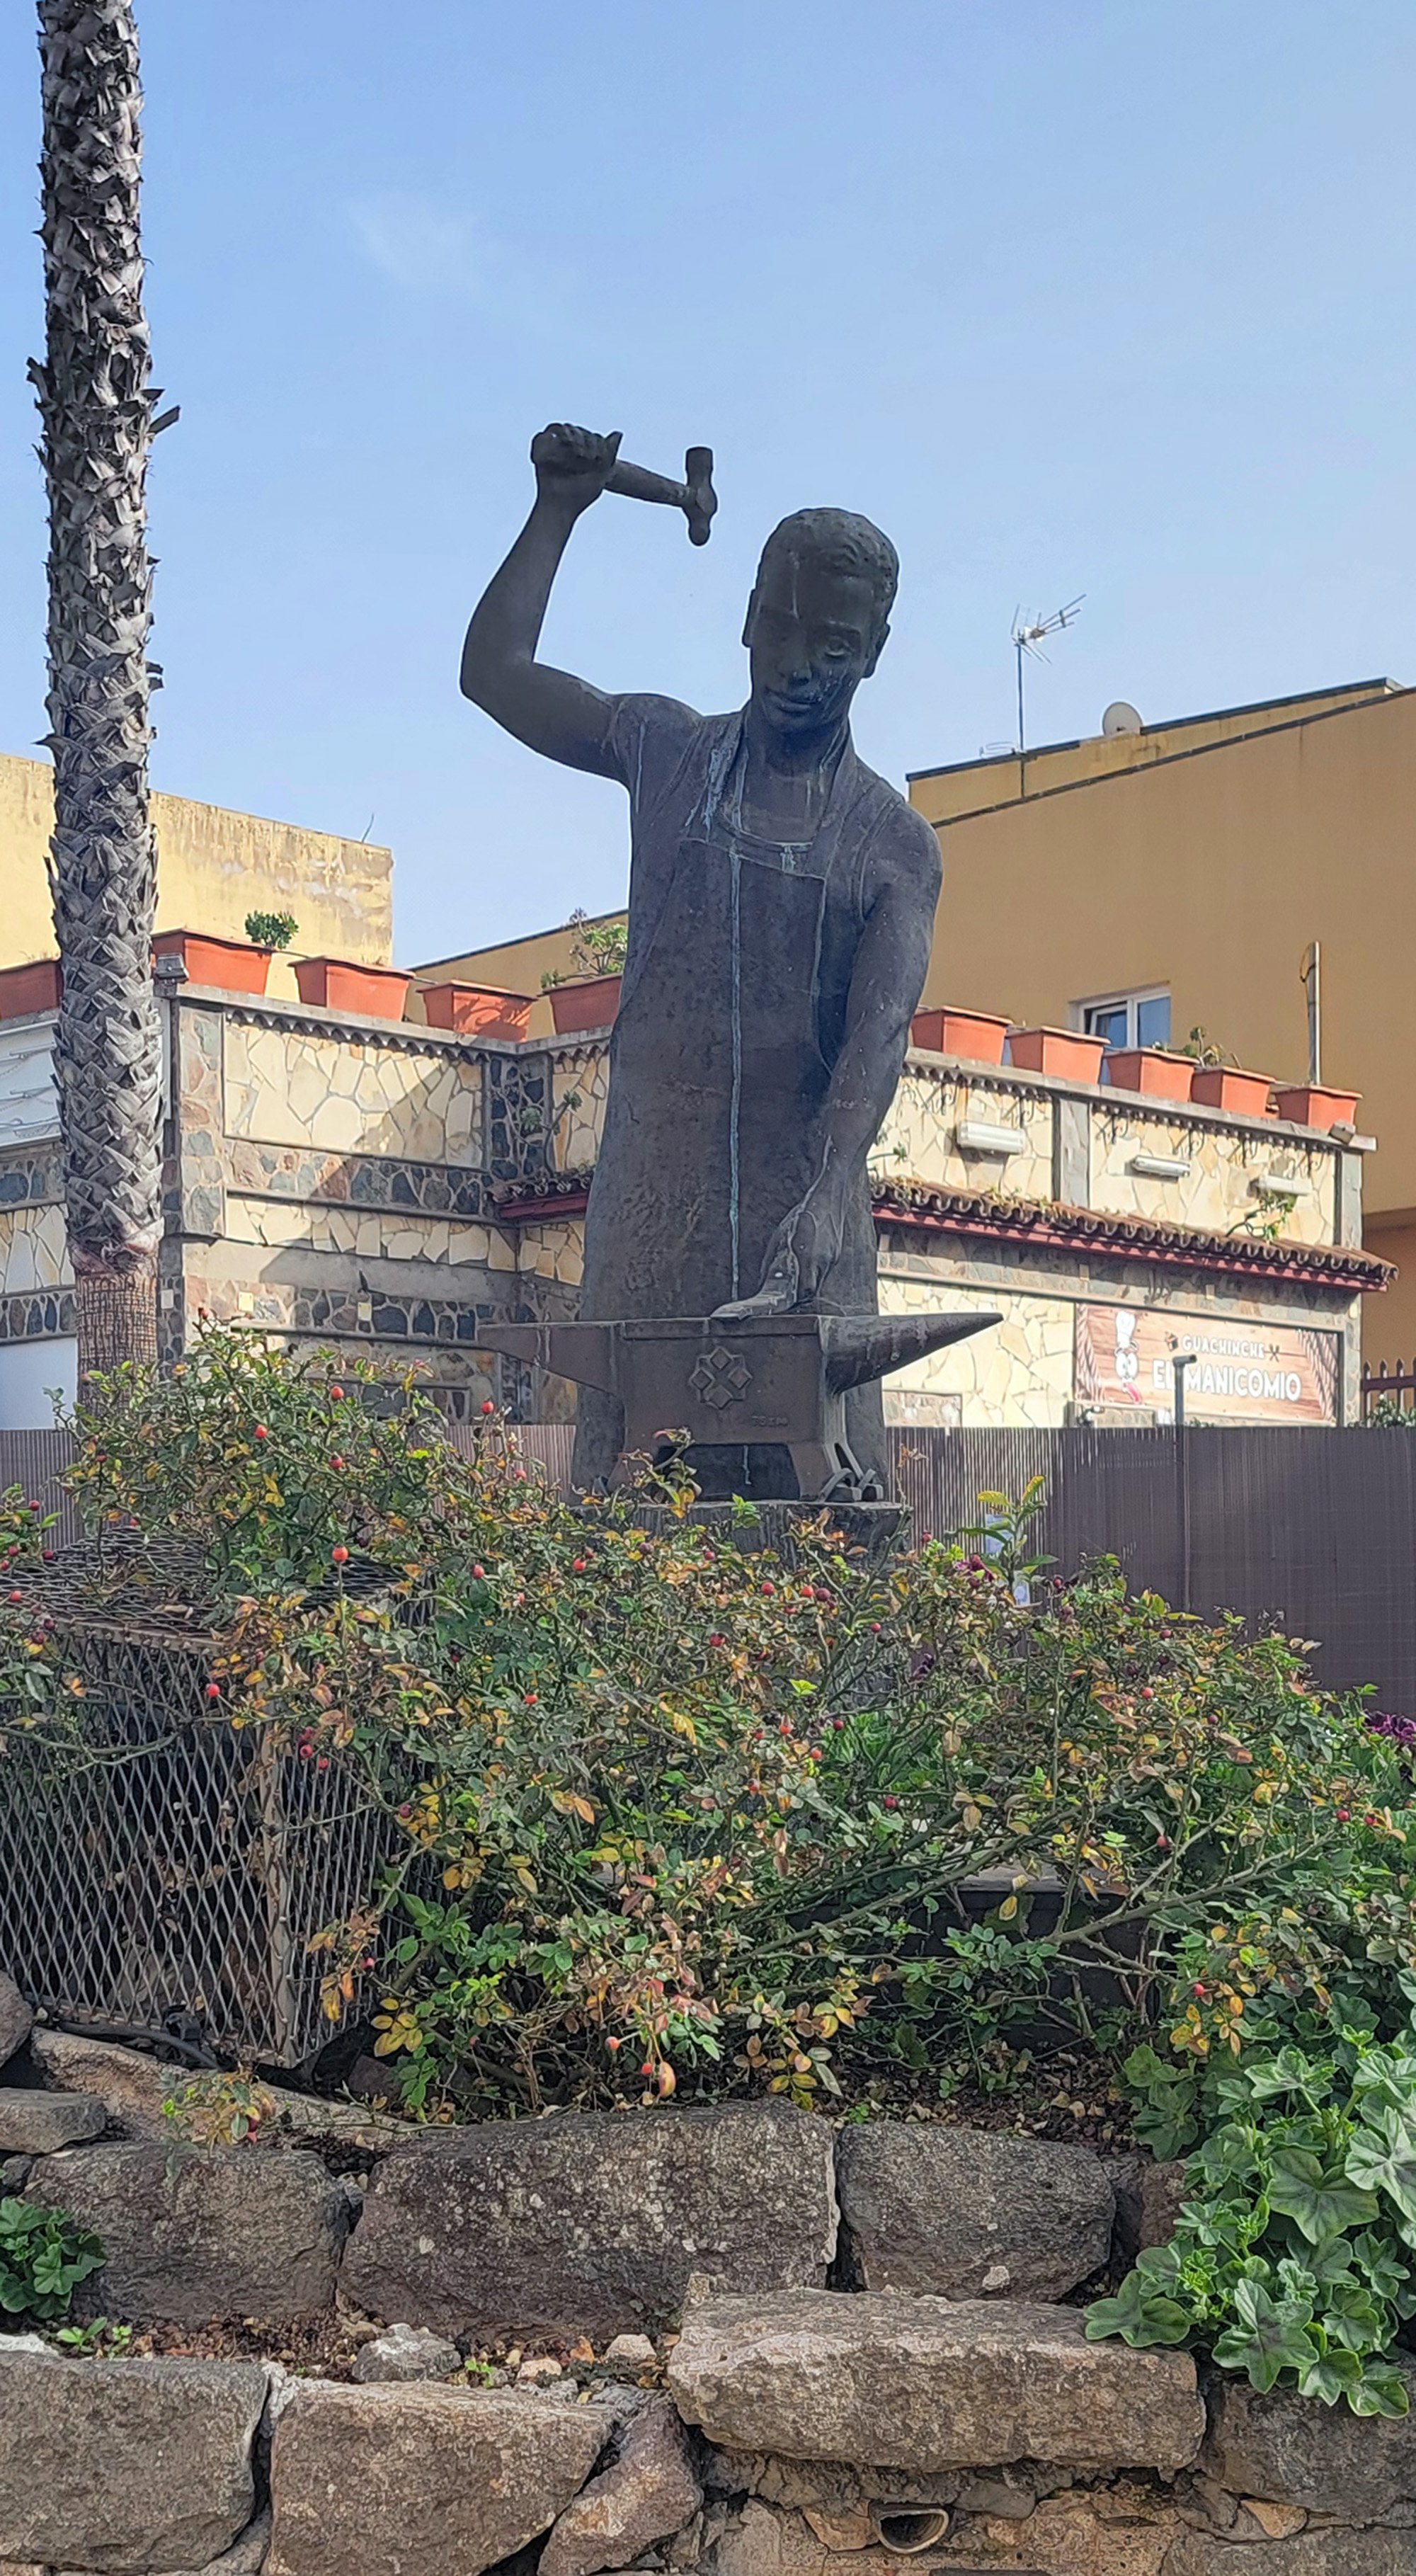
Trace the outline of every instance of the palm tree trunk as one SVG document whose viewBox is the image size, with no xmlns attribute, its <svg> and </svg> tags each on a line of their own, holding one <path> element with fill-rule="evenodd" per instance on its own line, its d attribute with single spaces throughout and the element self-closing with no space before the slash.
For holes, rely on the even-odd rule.
<svg viewBox="0 0 1416 2576">
<path fill-rule="evenodd" d="M 147 778 L 151 566 L 146 543 L 146 474 L 153 408 L 139 228 L 140 88 L 133 0 L 38 0 L 43 89 L 42 229 L 47 309 L 47 360 L 30 368 L 41 410 L 50 524 L 48 743 L 54 757 L 55 821 L 49 868 L 63 985 L 56 1041 L 69 1244 L 77 1291 L 79 1373 L 156 1357 L 156 1261 L 160 1230 L 161 1038 L 150 965 L 156 877 Z"/>
</svg>

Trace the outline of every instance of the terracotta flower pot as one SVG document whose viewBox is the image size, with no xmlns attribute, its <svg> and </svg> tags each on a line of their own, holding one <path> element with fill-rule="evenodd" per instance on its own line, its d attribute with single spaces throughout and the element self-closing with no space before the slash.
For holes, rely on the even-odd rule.
<svg viewBox="0 0 1416 2576">
<path fill-rule="evenodd" d="M 1194 1103 L 1242 1115 L 1262 1118 L 1267 1111 L 1273 1078 L 1233 1067 L 1196 1065 L 1193 1071 L 1191 1083 L 1191 1098 Z"/>
<path fill-rule="evenodd" d="M 1353 1118 L 1361 1095 L 1324 1086 L 1305 1084 L 1278 1087 L 1275 1093 L 1275 1107 L 1278 1118 L 1326 1132 L 1336 1124 L 1350 1122 Z"/>
<path fill-rule="evenodd" d="M 62 989 L 62 971 L 57 958 L 31 962 L 0 971 L 0 1020 L 22 1017 L 57 1009 Z"/>
<path fill-rule="evenodd" d="M 911 1042 L 916 1048 L 979 1063 L 1001 1064 L 1008 1025 L 1007 1018 L 946 1006 L 918 1011 L 911 1022 Z"/>
<path fill-rule="evenodd" d="M 234 941 L 181 929 L 155 934 L 152 944 L 152 957 L 177 956 L 183 961 L 188 979 L 199 985 L 232 992 L 265 994 L 271 953 L 248 942 Z"/>
<path fill-rule="evenodd" d="M 526 1037 L 532 997 L 495 988 L 452 982 L 421 988 L 428 1026 L 470 1035 L 521 1043 Z"/>
<path fill-rule="evenodd" d="M 621 980 L 620 975 L 575 978 L 549 988 L 555 1033 L 559 1035 L 574 1034 L 606 1027 L 614 1021 L 619 1007 Z"/>
<path fill-rule="evenodd" d="M 1106 1043 L 1102 1038 L 1045 1026 L 1011 1030 L 1008 1039 L 1008 1059 L 1015 1068 L 1097 1083 Z"/>
<path fill-rule="evenodd" d="M 407 973 L 328 958 L 309 958 L 296 961 L 295 972 L 301 1001 L 312 1006 L 390 1020 L 402 1020 L 410 979 Z"/>
<path fill-rule="evenodd" d="M 1112 1049 L 1106 1059 L 1106 1079 L 1112 1087 L 1150 1097 L 1174 1101 L 1190 1100 L 1194 1068 L 1192 1060 L 1159 1048 Z"/>
</svg>

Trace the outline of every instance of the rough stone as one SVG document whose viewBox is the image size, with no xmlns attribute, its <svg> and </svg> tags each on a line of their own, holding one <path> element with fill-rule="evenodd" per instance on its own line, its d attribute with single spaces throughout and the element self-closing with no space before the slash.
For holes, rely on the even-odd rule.
<svg viewBox="0 0 1416 2576">
<path fill-rule="evenodd" d="M 103 2105 L 90 2095 L 43 2092 L 31 2089 L 0 2089 L 0 2150 L 21 2155 L 48 2155 L 80 2142 L 97 2138 L 108 2122 Z"/>
<path fill-rule="evenodd" d="M 1275 2502 L 1356 2522 L 1381 2520 L 1416 2498 L 1416 2360 L 1398 2356 L 1414 2409 L 1402 2418 L 1357 2418 L 1344 2406 L 1325 2407 L 1291 2393 L 1258 2394 L 1246 2382 L 1215 2377 L 1209 2391 L 1210 2428 L 1202 2458 L 1203 2469 L 1236 2496 Z"/>
<path fill-rule="evenodd" d="M 878 2545 L 855 2549 L 844 2561 L 813 2531 L 806 2515 L 774 2509 L 754 2499 L 729 2517 L 713 2556 L 714 2576 L 899 2576 L 912 2564 L 929 2576 L 935 2571 L 958 2570 L 961 2576 L 1015 2576 L 1168 2576 L 1176 2524 L 1164 2505 L 1136 2495 L 1113 2499 L 1077 2494 L 1043 2506 L 1027 2521 L 952 2515 L 948 2533 L 915 2559 Z M 1267 2558 L 1225 2568 L 1225 2576 L 1271 2576 Z"/>
<path fill-rule="evenodd" d="M 190 2068 L 164 2064 L 138 2051 L 68 2033 L 39 2028 L 32 2033 L 31 2054 L 61 2088 L 93 2094 L 103 2104 L 107 2117 L 133 2137 L 170 2142 L 182 2134 L 164 2108 L 193 2078 Z M 303 2095 L 275 2085 L 262 2084 L 275 2107 L 262 2126 L 263 2145 L 274 2136 L 337 2138 L 375 2152 L 385 2152 L 411 2135 L 408 2124 L 353 2104 Z"/>
<path fill-rule="evenodd" d="M 359 2383 L 436 2381 L 459 2369 L 461 2357 L 456 2344 L 423 2328 L 397 2323 L 364 2343 L 353 2365 L 353 2379 Z"/>
<path fill-rule="evenodd" d="M 782 2454 L 923 2470 L 994 2467 L 1027 2458 L 1101 2469 L 1140 2466 L 1166 2471 L 1188 2465 L 1199 2448 L 1205 2421 L 1189 2356 L 1086 2341 L 1082 2312 L 1047 2305 L 798 2290 L 769 2301 L 729 2296 L 690 2311 L 669 2363 L 668 2384 L 682 2415 L 715 2443 Z"/>
<path fill-rule="evenodd" d="M 654 2367 L 657 2359 L 654 2343 L 649 2337 L 638 2333 L 621 2333 L 612 2339 L 605 2350 L 602 2366 L 612 2375 L 633 2378 L 643 2371 Z"/>
<path fill-rule="evenodd" d="M 34 2160 L 32 2156 L 9 2156 L 0 2161 L 0 2196 L 13 2196 L 19 2193 L 30 2176 Z"/>
<path fill-rule="evenodd" d="M 540 2576 L 598 2576 L 598 2570 L 625 2568 L 644 2550 L 676 2531 L 700 2509 L 704 2496 L 683 2428 L 669 2399 L 655 2396 L 626 2422 L 618 2436 L 617 2457 L 587 2484 L 555 2524 L 540 2559 Z"/>
<path fill-rule="evenodd" d="M 836 2167 L 842 2226 L 853 2279 L 860 2289 L 924 2292 L 962 2301 L 994 2293 L 1013 2299 L 1056 2300 L 1106 2263 L 1111 2243 L 1115 2199 L 1102 2162 L 1087 2149 L 937 2125 L 873 2122 L 845 2128 L 838 2138 Z"/>
<path fill-rule="evenodd" d="M 0 2357 L 0 2554 L 54 2568 L 81 2568 L 110 2576 L 158 2576 L 159 2571 L 199 2569 L 229 2549 L 253 2518 L 252 2444 L 265 2402 L 266 2373 L 258 2363 L 128 2359 L 99 2362 L 12 2355 Z"/>
<path fill-rule="evenodd" d="M 594 2407 L 560 2409 L 515 2392 L 472 2393 L 431 2385 L 363 2388 L 308 2382 L 300 2384 L 276 2426 L 270 2467 L 274 2522 L 269 2576 L 432 2576 L 473 2576 L 524 2546 L 553 2523 L 592 2471 L 606 2430 Z"/>
<path fill-rule="evenodd" d="M 333 2304 L 339 2257 L 347 2227 L 347 2204 L 338 2186 L 313 2155 L 184 2146 L 169 2139 L 164 2147 L 142 2142 L 95 2147 L 46 2158 L 37 2166 L 24 2195 L 30 2202 L 60 2207 L 103 2240 L 106 2263 L 85 2287 L 85 2304 L 134 2319 L 200 2323 L 235 2316 L 276 2320 L 326 2308 Z"/>
<path fill-rule="evenodd" d="M 1416 2532 L 1381 2529 L 1330 2528 L 1272 2542 L 1240 2542 L 1192 2531 L 1183 2531 L 1164 2563 L 1164 2576 L 1416 2576 Z"/>
<path fill-rule="evenodd" d="M 633 2118 L 581 2114 L 432 2133 L 390 2157 L 377 2174 L 345 2265 L 344 2288 L 364 2309 L 482 2338 L 513 2332 L 597 2337 L 664 2324 L 678 2310 L 690 2270 L 707 2266 L 720 2288 L 763 2291 L 824 2280 L 837 2234 L 830 2134 L 824 2123 L 784 2105 L 656 2112 Z"/>
<path fill-rule="evenodd" d="M 1186 2193 L 1186 2165 L 1184 2160 L 1159 2161 L 1148 2155 L 1139 2153 L 1106 2161 L 1106 2170 L 1116 2198 L 1115 2251 L 1126 2263 L 1133 2263 L 1141 2250 L 1170 2242 Z"/>
<path fill-rule="evenodd" d="M 0 2067 L 5 2066 L 24 2045 L 32 2032 L 34 2018 L 32 2010 L 12 1978 L 0 1969 Z"/>
</svg>

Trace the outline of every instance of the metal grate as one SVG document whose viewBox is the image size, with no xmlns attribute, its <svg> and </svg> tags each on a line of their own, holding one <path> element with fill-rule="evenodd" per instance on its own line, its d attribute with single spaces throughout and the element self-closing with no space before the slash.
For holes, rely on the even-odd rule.
<svg viewBox="0 0 1416 2576">
<path fill-rule="evenodd" d="M 13 1738 L 0 1781 L 0 1955 L 31 2000 L 62 2016 L 156 2027 L 170 2007 L 198 2014 L 215 2046 L 241 2056 L 293 2064 L 330 2034 L 319 2003 L 321 1960 L 307 1948 L 312 1934 L 367 1902 L 397 1833 L 366 1791 L 334 1761 L 326 1773 L 273 1746 L 260 1730 L 235 1731 L 204 1700 L 212 1643 L 74 1621 L 59 1630 L 66 1665 L 84 1684 L 79 1744 Z"/>
</svg>

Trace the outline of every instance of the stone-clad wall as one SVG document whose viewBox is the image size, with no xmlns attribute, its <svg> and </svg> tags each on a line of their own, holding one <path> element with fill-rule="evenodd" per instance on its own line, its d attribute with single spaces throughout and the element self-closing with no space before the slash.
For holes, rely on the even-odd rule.
<svg viewBox="0 0 1416 2576">
<path fill-rule="evenodd" d="M 308 1024 L 265 1023 L 230 1012 L 223 1015 L 224 1133 L 233 1138 L 318 1150 L 407 1158 L 464 1167 L 477 1167 L 484 1157 L 481 1060 L 430 1039 L 423 1047 L 368 1032 L 311 1028 Z"/>
<path fill-rule="evenodd" d="M 89 2040 L 44 2032 L 34 2041 L 49 2076 L 84 2074 L 95 2094 L 0 2090 L 0 2148 L 17 2149 L 31 2203 L 63 2206 L 102 2235 L 109 2259 L 83 2295 L 110 2318 L 167 2319 L 189 2345 L 235 2316 L 243 2353 L 343 2352 L 350 2378 L 292 2377 L 279 2361 L 61 2357 L 38 2338 L 0 2341 L 0 2566 L 142 2576 L 195 2567 L 219 2576 L 476 2576 L 526 2550 L 525 2576 L 591 2576 L 628 2567 L 707 2576 L 897 2576 L 906 2553 L 945 2576 L 1416 2576 L 1416 2416 L 1377 2422 L 1198 2371 L 1189 2352 L 1087 2342 L 1081 2305 L 1097 2278 L 1173 2225 L 1177 2171 L 1134 2158 L 1109 2167 L 1087 2149 L 912 2121 L 834 2127 L 779 2103 L 533 2120 L 421 2133 L 341 2105 L 274 2096 L 276 2142 L 237 2149 L 184 2146 L 161 2110 L 178 2074 Z M 341 2182 L 319 2155 L 278 2143 L 283 2123 L 299 2121 L 298 2143 L 363 2141 L 366 2185 Z"/>
</svg>

